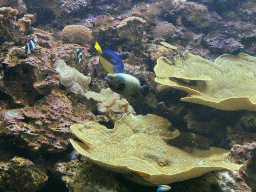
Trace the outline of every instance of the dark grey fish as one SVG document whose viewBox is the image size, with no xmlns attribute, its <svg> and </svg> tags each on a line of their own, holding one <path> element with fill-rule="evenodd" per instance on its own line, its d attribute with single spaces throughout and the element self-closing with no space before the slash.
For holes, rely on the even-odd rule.
<svg viewBox="0 0 256 192">
<path fill-rule="evenodd" d="M 115 92 L 123 95 L 132 96 L 136 96 L 140 94 L 141 93 L 142 95 L 146 95 L 149 90 L 149 86 L 147 85 L 141 86 L 140 83 L 139 79 L 131 75 L 122 73 L 117 73 L 115 74 L 110 74 L 105 77 L 105 79 L 110 89 Z"/>
</svg>

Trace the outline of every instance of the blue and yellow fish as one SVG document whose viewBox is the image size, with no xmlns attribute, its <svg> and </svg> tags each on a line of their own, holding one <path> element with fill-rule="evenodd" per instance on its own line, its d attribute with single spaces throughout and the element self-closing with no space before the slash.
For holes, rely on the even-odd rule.
<svg viewBox="0 0 256 192">
<path fill-rule="evenodd" d="M 124 66 L 123 61 L 117 54 L 110 50 L 105 49 L 101 49 L 100 45 L 96 42 L 95 46 L 94 46 L 96 50 L 100 53 L 99 57 L 102 65 L 110 74 L 123 73 L 124 69 Z"/>
</svg>

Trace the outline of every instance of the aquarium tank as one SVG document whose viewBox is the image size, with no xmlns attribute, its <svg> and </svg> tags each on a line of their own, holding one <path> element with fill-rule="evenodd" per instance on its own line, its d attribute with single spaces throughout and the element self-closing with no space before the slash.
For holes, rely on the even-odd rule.
<svg viewBox="0 0 256 192">
<path fill-rule="evenodd" d="M 50 0 L 0 0 L 0 192 L 183 192 L 256 192 L 256 22 L 256 0 Z"/>
</svg>

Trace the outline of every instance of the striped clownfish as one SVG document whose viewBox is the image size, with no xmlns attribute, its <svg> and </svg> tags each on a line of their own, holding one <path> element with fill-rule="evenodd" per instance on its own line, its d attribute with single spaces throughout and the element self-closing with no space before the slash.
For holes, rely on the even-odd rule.
<svg viewBox="0 0 256 192">
<path fill-rule="evenodd" d="M 78 65 L 80 63 L 83 57 L 83 55 L 80 49 L 76 49 L 76 58 Z"/>
<path fill-rule="evenodd" d="M 35 48 L 35 44 L 37 40 L 37 36 L 35 35 L 32 39 L 31 38 L 27 44 L 26 42 L 25 49 L 25 53 L 28 54 L 33 53 Z"/>
<path fill-rule="evenodd" d="M 99 56 L 100 62 L 102 65 L 110 74 L 123 73 L 124 69 L 124 66 L 123 61 L 117 54 L 110 50 L 105 49 L 101 49 L 100 45 L 96 42 L 95 47 L 94 45 L 95 49 L 101 54 Z"/>
</svg>

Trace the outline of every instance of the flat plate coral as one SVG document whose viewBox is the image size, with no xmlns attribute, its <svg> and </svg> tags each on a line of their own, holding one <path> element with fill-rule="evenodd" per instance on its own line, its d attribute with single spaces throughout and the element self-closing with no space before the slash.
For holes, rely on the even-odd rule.
<svg viewBox="0 0 256 192">
<path fill-rule="evenodd" d="M 196 103 L 224 110 L 249 110 L 256 111 L 256 96 L 255 92 L 256 86 L 256 57 L 254 57 L 241 53 L 238 56 L 225 54 L 219 57 L 213 62 L 209 61 L 198 56 L 193 55 L 187 52 L 185 52 L 184 56 L 178 57 L 175 62 L 170 62 L 166 57 L 161 57 L 157 60 L 157 64 L 154 69 L 156 76 L 155 81 L 161 84 L 169 86 L 178 89 L 186 91 L 188 95 L 180 100 L 189 102 Z"/>
<path fill-rule="evenodd" d="M 205 173 L 215 170 L 226 169 L 237 170 L 242 166 L 237 164 L 231 163 L 227 160 L 228 151 L 220 148 L 212 148 L 207 151 L 198 151 L 194 153 L 188 153 L 182 150 L 167 144 L 164 140 L 171 139 L 179 135 L 179 131 L 173 128 L 168 120 L 158 116 L 150 114 L 146 116 L 137 116 L 131 115 L 126 115 L 120 120 L 115 123 L 114 129 L 108 129 L 104 126 L 94 122 L 85 123 L 84 125 L 80 124 L 75 124 L 70 127 L 75 134 L 82 142 L 71 140 L 73 147 L 81 154 L 102 166 L 118 172 L 125 173 L 128 178 L 136 182 L 146 185 L 151 185 L 155 186 L 184 180 L 202 175 Z"/>
</svg>

